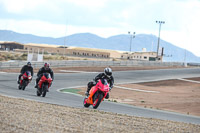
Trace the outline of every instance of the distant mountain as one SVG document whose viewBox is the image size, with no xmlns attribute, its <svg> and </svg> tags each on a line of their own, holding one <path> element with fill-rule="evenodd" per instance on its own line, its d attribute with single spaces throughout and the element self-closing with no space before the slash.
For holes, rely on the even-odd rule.
<svg viewBox="0 0 200 133">
<path fill-rule="evenodd" d="M 74 34 L 69 36 L 57 38 L 47 37 L 42 37 L 29 34 L 25 34 L 17 33 L 12 31 L 4 30 L 0 30 L 0 41 L 15 41 L 21 43 L 36 43 L 51 44 L 58 45 L 73 46 L 82 47 L 93 48 L 108 49 L 125 51 L 129 51 L 130 49 L 130 36 L 128 35 L 120 35 L 112 36 L 108 38 L 103 38 L 93 34 L 87 33 Z M 161 40 L 160 43 L 160 47 L 164 47 L 164 61 L 174 61 L 183 62 L 185 56 L 187 62 L 193 62 L 200 63 L 200 57 L 195 56 L 194 54 L 189 51 L 186 50 L 178 47 L 170 43 L 163 40 Z M 149 51 L 157 51 L 157 38 L 155 35 L 143 34 L 138 34 L 132 41 L 132 51 L 141 51 L 143 47 L 144 48 L 146 48 L 148 52 Z"/>
</svg>

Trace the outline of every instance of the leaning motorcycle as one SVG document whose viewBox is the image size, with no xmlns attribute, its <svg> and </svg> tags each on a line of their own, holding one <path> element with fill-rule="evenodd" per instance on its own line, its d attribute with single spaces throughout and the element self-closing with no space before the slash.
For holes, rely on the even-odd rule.
<svg viewBox="0 0 200 133">
<path fill-rule="evenodd" d="M 48 92 L 49 88 L 50 87 L 52 83 L 52 79 L 50 74 L 48 73 L 43 73 L 41 78 L 38 83 L 37 94 L 37 96 L 41 96 L 42 94 L 42 97 L 45 97 L 47 92 Z"/>
<path fill-rule="evenodd" d="M 89 96 L 87 98 L 87 96 L 85 97 L 83 102 L 84 106 L 85 107 L 89 107 L 91 104 L 95 110 L 96 109 L 104 99 L 108 93 L 109 91 L 109 85 L 106 79 L 100 79 L 95 86 L 92 87 L 89 92 Z"/>
<path fill-rule="evenodd" d="M 30 71 L 26 71 L 20 78 L 20 80 L 18 88 L 20 90 L 25 90 L 25 89 L 31 81 L 32 79 L 31 72 Z"/>
</svg>

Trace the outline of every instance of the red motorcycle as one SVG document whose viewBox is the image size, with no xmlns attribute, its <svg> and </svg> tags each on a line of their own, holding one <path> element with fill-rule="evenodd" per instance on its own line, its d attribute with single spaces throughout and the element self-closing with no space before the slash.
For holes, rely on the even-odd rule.
<svg viewBox="0 0 200 133">
<path fill-rule="evenodd" d="M 26 71 L 20 78 L 20 82 L 18 88 L 20 90 L 25 90 L 26 86 L 29 86 L 27 85 L 31 82 L 32 78 L 31 73 L 30 71 Z"/>
<path fill-rule="evenodd" d="M 83 103 L 85 108 L 86 107 L 90 107 L 88 106 L 93 105 L 94 110 L 95 109 L 100 105 L 101 101 L 103 101 L 109 91 L 109 85 L 106 79 L 102 79 L 100 80 L 99 80 L 97 84 L 91 88 L 89 92 L 89 96 L 87 98 L 87 96 L 85 97 Z"/>
<path fill-rule="evenodd" d="M 47 92 L 48 92 L 49 88 L 50 87 L 52 83 L 52 79 L 50 74 L 48 73 L 43 73 L 42 77 L 41 78 L 38 83 L 37 94 L 37 96 L 41 96 L 42 94 L 42 97 L 45 97 Z"/>
</svg>

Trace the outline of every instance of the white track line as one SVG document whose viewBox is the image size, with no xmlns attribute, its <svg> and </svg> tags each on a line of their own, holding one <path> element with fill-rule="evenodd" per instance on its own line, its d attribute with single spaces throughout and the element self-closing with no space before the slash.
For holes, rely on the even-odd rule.
<svg viewBox="0 0 200 133">
<path fill-rule="evenodd" d="M 59 70 L 62 72 L 67 72 L 80 73 L 99 73 L 97 72 L 91 72 L 83 71 L 79 71 L 67 70 Z"/>
<path fill-rule="evenodd" d="M 128 90 L 137 91 L 143 92 L 154 93 L 161 93 L 157 91 L 151 91 L 139 89 L 136 89 L 124 87 L 118 86 L 113 86 L 115 87 Z"/>
<path fill-rule="evenodd" d="M 200 81 L 189 80 L 187 79 L 178 78 L 178 80 L 180 80 L 190 82 L 196 83 L 200 84 Z"/>
<path fill-rule="evenodd" d="M 0 71 L 0 73 L 7 73 L 5 72 L 4 72 Z"/>
<path fill-rule="evenodd" d="M 69 87 L 57 89 L 58 93 L 59 92 L 62 90 L 67 89 L 71 89 L 78 88 L 87 87 L 85 86 L 71 86 L 73 87 Z"/>
</svg>

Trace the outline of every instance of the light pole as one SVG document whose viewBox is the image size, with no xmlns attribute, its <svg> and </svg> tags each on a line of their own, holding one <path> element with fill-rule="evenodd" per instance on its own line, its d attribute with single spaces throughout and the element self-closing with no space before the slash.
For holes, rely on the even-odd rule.
<svg viewBox="0 0 200 133">
<path fill-rule="evenodd" d="M 134 31 L 132 35 L 130 31 L 128 31 L 128 34 L 130 34 L 130 53 L 131 51 L 132 38 L 135 38 L 136 31 L 135 33 Z"/>
<path fill-rule="evenodd" d="M 157 52 L 157 59 L 158 61 L 158 57 L 159 47 L 160 37 L 161 25 L 161 24 L 165 24 L 165 21 L 157 21 L 155 22 L 159 24 L 159 34 L 158 39 Z"/>
</svg>

